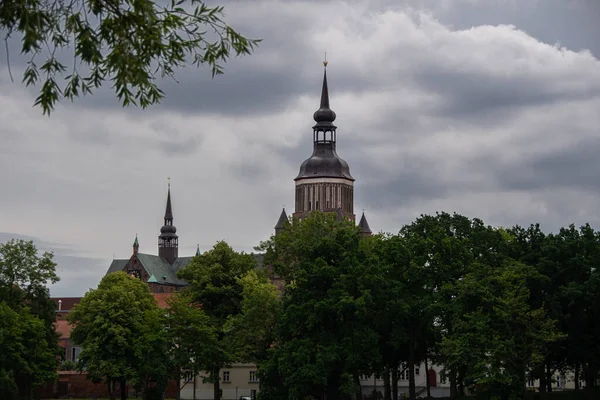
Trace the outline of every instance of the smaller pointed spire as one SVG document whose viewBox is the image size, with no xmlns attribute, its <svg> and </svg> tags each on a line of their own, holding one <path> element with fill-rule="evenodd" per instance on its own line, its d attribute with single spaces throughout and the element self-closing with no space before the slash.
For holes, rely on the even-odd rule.
<svg viewBox="0 0 600 400">
<path fill-rule="evenodd" d="M 359 232 L 361 236 L 368 236 L 372 234 L 371 228 L 370 228 L 365 215 L 364 211 L 363 210 L 362 216 L 359 222 L 358 227 L 360 228 L 360 232 Z"/>
<path fill-rule="evenodd" d="M 199 249 L 199 245 L 198 243 L 196 253 L 195 255 L 197 256 L 201 255 L 200 248 Z"/>
<path fill-rule="evenodd" d="M 167 200 L 165 214 L 165 218 L 164 216 L 165 221 L 169 220 L 173 220 L 173 216 L 171 203 L 170 188 L 171 187 L 170 180 L 170 176 L 168 179 L 168 195 Z"/>
<path fill-rule="evenodd" d="M 289 226 L 289 220 L 285 210 L 285 208 L 283 208 L 277 223 L 275 227 L 275 233 L 277 234 L 284 229 Z"/>
<path fill-rule="evenodd" d="M 139 249 L 139 245 L 138 236 L 136 232 L 136 236 L 133 245 L 133 254 L 137 254 Z"/>
</svg>

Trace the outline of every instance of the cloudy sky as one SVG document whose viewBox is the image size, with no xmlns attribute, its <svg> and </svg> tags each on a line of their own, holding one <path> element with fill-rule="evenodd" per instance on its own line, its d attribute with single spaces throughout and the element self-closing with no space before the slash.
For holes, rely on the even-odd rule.
<svg viewBox="0 0 600 400">
<path fill-rule="evenodd" d="M 0 52 L 0 228 L 0 242 L 17 236 L 34 239 L 40 249 L 55 251 L 61 282 L 50 289 L 54 296 L 79 296 L 98 283 L 113 258 L 129 258 L 134 235 L 139 234 L 141 251 L 154 254 L 166 200 L 167 177 L 171 177 L 174 215 L 183 255 L 193 254 L 197 243 L 204 251 L 223 238 L 237 249 L 248 251 L 271 234 L 282 207 L 293 210 L 295 176 L 301 162 L 311 154 L 312 114 L 319 106 L 323 53 L 327 51 L 331 106 L 337 112 L 338 154 L 348 162 L 355 179 L 356 214 L 365 208 L 372 230 L 394 232 L 420 214 L 444 210 L 481 218 L 492 226 L 539 223 L 548 231 L 588 221 L 600 229 L 600 4 L 595 0 L 537 0 L 291 1 L 226 1 L 227 21 L 249 36 L 265 39 L 254 55 L 229 61 L 225 75 L 212 80 L 208 70 L 184 69 L 178 73 L 179 83 L 163 82 L 168 99 L 150 110 L 123 109 L 107 90 L 75 103 L 62 103 L 49 119 L 32 106 L 36 93 L 10 81 L 4 51 Z M 11 61 L 13 75 L 19 74 L 18 61 Z"/>
</svg>

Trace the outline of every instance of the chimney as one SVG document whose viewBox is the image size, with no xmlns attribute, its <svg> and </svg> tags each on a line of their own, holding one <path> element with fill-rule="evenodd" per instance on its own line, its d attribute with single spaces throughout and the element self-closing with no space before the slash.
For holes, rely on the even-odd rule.
<svg viewBox="0 0 600 400">
<path fill-rule="evenodd" d="M 58 311 L 61 311 L 62 309 L 62 300 L 59 299 L 58 302 Z"/>
</svg>

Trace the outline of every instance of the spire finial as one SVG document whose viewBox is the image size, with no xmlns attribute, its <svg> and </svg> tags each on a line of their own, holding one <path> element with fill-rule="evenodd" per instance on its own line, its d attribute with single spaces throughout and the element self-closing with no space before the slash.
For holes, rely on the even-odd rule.
<svg viewBox="0 0 600 400">
<path fill-rule="evenodd" d="M 323 64 L 325 68 L 326 68 L 328 64 L 327 57 L 327 52 L 325 52 L 325 54 Z"/>
<path fill-rule="evenodd" d="M 168 187 L 170 190 L 171 182 L 171 178 L 169 177 L 167 177 L 168 183 Z"/>
<path fill-rule="evenodd" d="M 199 244 L 197 244 L 197 248 L 196 253 L 195 255 L 197 256 L 201 255 L 200 248 L 199 249 Z"/>
</svg>

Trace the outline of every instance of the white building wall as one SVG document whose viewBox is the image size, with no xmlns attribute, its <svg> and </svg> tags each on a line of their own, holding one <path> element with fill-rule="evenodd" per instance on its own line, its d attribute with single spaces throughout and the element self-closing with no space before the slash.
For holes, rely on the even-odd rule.
<svg viewBox="0 0 600 400">
<path fill-rule="evenodd" d="M 242 397 L 251 397 L 253 389 L 257 394 L 259 385 L 258 380 L 253 380 L 257 369 L 255 365 L 251 364 L 235 364 L 230 368 L 225 368 L 220 371 L 220 379 L 221 377 L 220 387 L 223 392 L 222 400 L 238 400 Z M 206 400 L 213 399 L 213 395 L 214 391 L 212 383 L 203 383 L 203 379 L 208 374 L 202 373 L 196 379 L 195 389 L 196 393 L 195 399 L 199 400 Z M 181 391 L 181 396 L 182 400 L 190 400 L 194 398 L 194 386 L 193 381 L 185 386 Z"/>
</svg>

